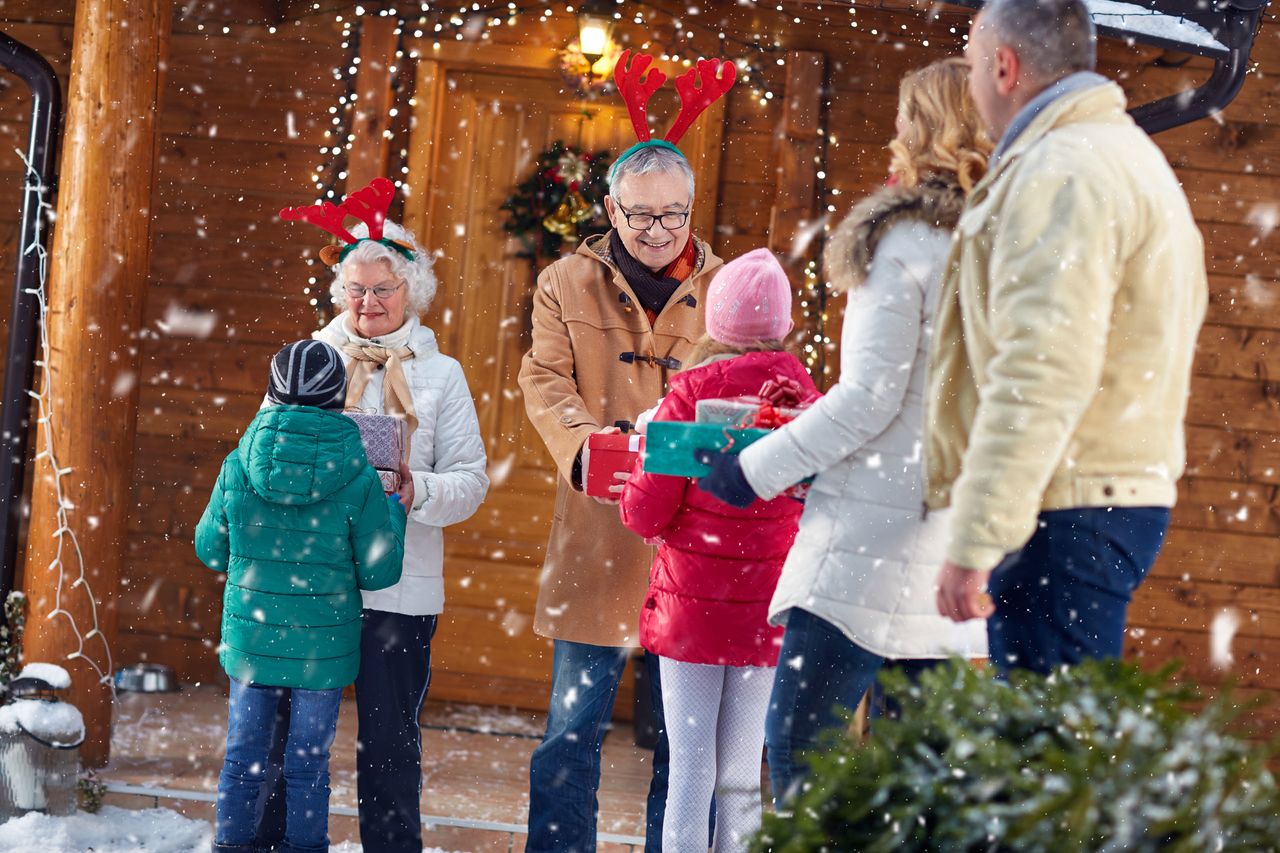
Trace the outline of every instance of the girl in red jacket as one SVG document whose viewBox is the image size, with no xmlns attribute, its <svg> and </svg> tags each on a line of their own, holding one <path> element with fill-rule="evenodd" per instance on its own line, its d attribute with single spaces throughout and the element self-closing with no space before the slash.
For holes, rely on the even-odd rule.
<svg viewBox="0 0 1280 853">
<path fill-rule="evenodd" d="M 760 776 L 765 717 L 783 629 L 767 625 L 767 609 L 785 558 L 796 535 L 802 505 L 786 496 L 736 509 L 693 487 L 689 478 L 644 473 L 638 462 L 621 495 L 622 522 L 635 533 L 660 541 L 640 622 L 641 645 L 660 656 L 660 682 L 670 748 L 670 774 L 662 841 L 664 853 L 706 850 L 708 814 L 713 797 L 716 803 L 715 852 L 740 849 L 760 825 Z M 690 360 L 692 366 L 676 375 L 653 419 L 692 421 L 697 400 L 759 394 L 767 381 L 791 390 L 793 404 L 819 395 L 800 360 L 783 351 L 781 340 L 791 329 L 791 288 L 783 269 L 768 250 L 757 249 L 724 266 L 707 290 L 706 333 Z"/>
</svg>

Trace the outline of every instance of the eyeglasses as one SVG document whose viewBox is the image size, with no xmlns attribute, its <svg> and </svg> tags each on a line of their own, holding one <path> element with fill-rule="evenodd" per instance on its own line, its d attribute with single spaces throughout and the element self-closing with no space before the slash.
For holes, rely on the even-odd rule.
<svg viewBox="0 0 1280 853">
<path fill-rule="evenodd" d="M 650 229 L 656 220 L 664 230 L 673 231 L 684 226 L 691 211 L 665 213 L 660 215 L 645 213 L 629 213 L 619 202 L 617 206 L 625 217 L 629 227 L 634 230 L 645 231 Z"/>
<path fill-rule="evenodd" d="M 385 299 L 391 296 L 404 286 L 403 282 L 393 286 L 381 285 L 370 288 L 366 288 L 356 285 L 350 283 L 345 285 L 344 290 L 347 296 L 352 299 L 363 299 L 366 293 L 371 292 L 377 299 Z"/>
</svg>

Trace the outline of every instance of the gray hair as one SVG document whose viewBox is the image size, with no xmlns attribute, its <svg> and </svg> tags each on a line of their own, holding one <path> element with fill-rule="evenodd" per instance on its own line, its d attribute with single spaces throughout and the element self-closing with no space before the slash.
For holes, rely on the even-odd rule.
<svg viewBox="0 0 1280 853">
<path fill-rule="evenodd" d="M 619 202 L 618 188 L 624 178 L 659 173 L 682 175 L 687 181 L 690 200 L 692 201 L 695 191 L 695 177 L 692 169 L 686 158 L 678 152 L 662 146 L 645 146 L 620 162 L 616 162 L 609 172 L 608 179 L 611 195 L 615 202 Z"/>
<path fill-rule="evenodd" d="M 408 308 L 419 315 L 428 309 L 436 294 L 437 282 L 432 266 L 432 260 L 407 229 L 397 223 L 388 220 L 384 222 L 383 237 L 405 244 L 410 247 L 414 255 L 412 262 L 395 250 L 377 242 L 367 241 L 357 244 L 340 264 L 334 266 L 334 279 L 330 288 L 331 297 L 335 305 L 342 306 L 347 298 L 344 290 L 346 283 L 345 264 L 353 262 L 362 263 L 386 262 L 390 268 L 392 275 L 405 281 L 408 289 Z M 366 223 L 360 223 L 348 230 L 354 237 L 361 238 L 369 236 Z"/>
<path fill-rule="evenodd" d="M 1096 30 L 1084 0 L 987 0 L 981 11 L 981 23 L 992 31 L 998 44 L 1012 48 L 1021 62 L 1034 77 L 1049 83 L 1076 72 L 1094 70 L 1096 65 Z"/>
</svg>

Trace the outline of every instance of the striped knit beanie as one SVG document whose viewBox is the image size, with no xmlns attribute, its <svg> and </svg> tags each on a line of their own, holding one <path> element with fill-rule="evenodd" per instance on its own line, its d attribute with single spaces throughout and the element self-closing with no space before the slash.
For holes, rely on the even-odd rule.
<svg viewBox="0 0 1280 853">
<path fill-rule="evenodd" d="M 346 372 L 338 351 L 326 342 L 315 340 L 302 340 L 287 345 L 274 356 L 271 365 L 267 395 L 273 403 L 285 405 L 302 405 L 341 410 L 345 405 L 346 385 Z"/>
</svg>

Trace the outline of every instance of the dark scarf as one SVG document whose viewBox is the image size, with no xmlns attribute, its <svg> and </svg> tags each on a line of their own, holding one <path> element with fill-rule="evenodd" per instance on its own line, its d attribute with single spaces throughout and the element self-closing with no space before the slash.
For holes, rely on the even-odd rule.
<svg viewBox="0 0 1280 853">
<path fill-rule="evenodd" d="M 616 230 L 612 230 L 609 237 L 610 256 L 635 294 L 642 308 L 652 316 L 659 314 L 670 298 L 692 271 L 692 264 L 687 260 L 692 250 L 696 258 L 696 247 L 691 235 L 682 253 L 670 264 L 661 271 L 654 272 L 638 261 L 627 251 Z"/>
</svg>

